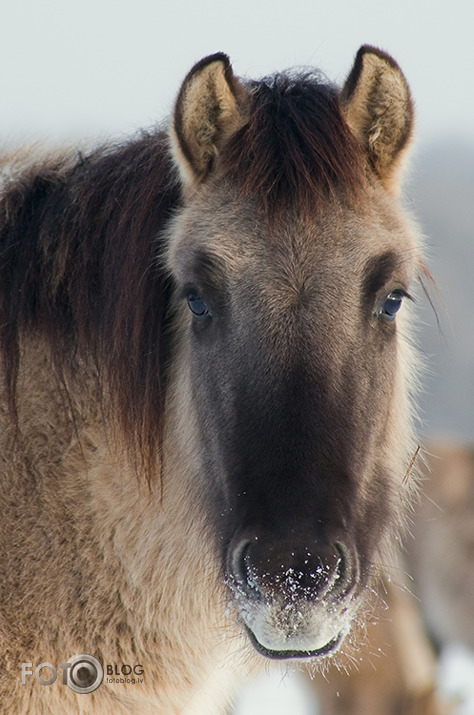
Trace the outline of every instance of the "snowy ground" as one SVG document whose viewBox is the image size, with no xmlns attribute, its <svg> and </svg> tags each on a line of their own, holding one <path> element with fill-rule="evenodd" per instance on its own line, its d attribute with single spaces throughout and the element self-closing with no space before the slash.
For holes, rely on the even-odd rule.
<svg viewBox="0 0 474 715">
<path fill-rule="evenodd" d="M 267 712 L 276 715 L 320 715 L 315 702 L 314 697 L 304 677 L 298 673 L 285 673 L 277 668 L 249 682 L 242 694 L 234 715 L 260 715 Z"/>
<path fill-rule="evenodd" d="M 439 665 L 439 689 L 449 702 L 455 703 L 454 715 L 474 715 L 474 653 L 459 645 L 453 645 L 446 648 L 442 653 Z"/>
<path fill-rule="evenodd" d="M 277 715 L 320 715 L 310 688 L 303 676 L 297 673 L 288 673 L 283 669 L 276 669 L 250 682 L 243 691 L 235 711 L 235 715 L 261 715 L 264 711 Z M 453 645 L 443 651 L 439 664 L 439 691 L 453 706 L 453 715 L 474 715 L 474 654 L 459 645 Z"/>
</svg>

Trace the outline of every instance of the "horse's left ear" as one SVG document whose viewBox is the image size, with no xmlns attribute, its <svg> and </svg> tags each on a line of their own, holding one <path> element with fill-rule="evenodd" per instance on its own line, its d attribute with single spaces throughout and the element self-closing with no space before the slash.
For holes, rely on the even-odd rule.
<svg viewBox="0 0 474 715">
<path fill-rule="evenodd" d="M 341 100 L 349 126 L 360 140 L 368 154 L 370 163 L 387 188 L 395 193 L 398 189 L 400 182 L 400 172 L 413 131 L 414 118 L 413 103 L 408 84 L 399 66 L 391 56 L 371 46 L 362 46 L 358 52 L 352 69 L 341 92 Z"/>
<path fill-rule="evenodd" d="M 196 185 L 206 178 L 211 170 L 216 157 L 226 140 L 246 123 L 247 117 L 248 94 L 241 82 L 234 76 L 229 59 L 226 54 L 218 53 L 203 59 L 193 67 L 185 79 L 181 88 L 176 102 L 171 129 L 171 142 L 173 155 L 185 187 Z"/>
</svg>

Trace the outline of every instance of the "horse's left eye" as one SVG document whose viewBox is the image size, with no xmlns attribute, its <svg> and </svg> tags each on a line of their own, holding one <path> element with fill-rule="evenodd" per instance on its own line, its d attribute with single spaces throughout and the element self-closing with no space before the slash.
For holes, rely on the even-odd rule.
<svg viewBox="0 0 474 715">
<path fill-rule="evenodd" d="M 394 290 L 387 296 L 381 302 L 377 313 L 379 317 L 388 322 L 393 321 L 401 307 L 405 296 L 404 292 L 400 290 Z"/>
<path fill-rule="evenodd" d="M 191 291 L 188 295 L 188 303 L 189 307 L 192 312 L 196 317 L 201 318 L 209 314 L 209 310 L 206 303 L 196 291 Z"/>
</svg>

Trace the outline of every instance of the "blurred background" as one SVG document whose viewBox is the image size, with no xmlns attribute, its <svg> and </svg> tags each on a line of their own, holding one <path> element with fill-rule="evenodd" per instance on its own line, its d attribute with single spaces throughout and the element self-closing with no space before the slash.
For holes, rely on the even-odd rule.
<svg viewBox="0 0 474 715">
<path fill-rule="evenodd" d="M 422 439 L 474 442 L 474 295 L 472 274 L 474 267 L 474 47 L 474 4 L 469 0 L 400 0 L 389 2 L 382 0 L 241 0 L 231 3 L 208 0 L 0 0 L 0 131 L 4 145 L 32 142 L 86 144 L 121 138 L 164 119 L 170 112 L 181 81 L 196 60 L 221 49 L 230 55 L 236 74 L 257 77 L 292 66 L 317 66 L 338 84 L 344 81 L 359 45 L 367 43 L 382 47 L 396 58 L 410 82 L 417 107 L 417 142 L 406 186 L 406 202 L 418 217 L 426 238 L 428 261 L 441 297 L 437 304 L 440 327 L 427 301 L 421 299 L 419 340 L 428 368 L 421 405 Z M 296 678 L 279 669 L 246 689 L 237 708 L 240 715 L 266 711 L 296 715 L 315 714 Z"/>
</svg>

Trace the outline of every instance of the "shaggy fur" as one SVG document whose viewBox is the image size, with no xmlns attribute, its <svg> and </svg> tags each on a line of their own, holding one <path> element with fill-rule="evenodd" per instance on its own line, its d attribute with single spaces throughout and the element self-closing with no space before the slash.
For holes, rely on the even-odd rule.
<svg viewBox="0 0 474 715">
<path fill-rule="evenodd" d="M 370 100 L 368 114 L 373 115 L 405 81 L 396 64 L 366 46 L 342 94 L 310 74 L 244 82 L 235 77 L 226 55 L 216 54 L 196 64 L 183 83 L 169 128 L 87 154 L 42 158 L 6 157 L 0 210 L 0 341 L 3 377 L 0 422 L 1 483 L 0 698 L 7 710 L 25 713 L 221 713 L 235 680 L 255 664 L 248 637 L 260 654 L 280 658 L 313 656 L 319 660 L 342 644 L 353 618 L 360 618 L 367 586 L 388 555 L 412 489 L 403 481 L 414 450 L 411 401 L 414 361 L 409 334 L 409 300 L 393 323 L 382 312 L 390 295 L 405 296 L 420 267 L 418 237 L 393 196 L 404 130 L 390 113 L 366 146 L 359 108 Z M 21 663 L 60 663 L 84 651 L 100 658 L 104 664 L 142 664 L 144 684 L 105 683 L 91 695 L 78 695 L 59 682 L 43 687 L 31 677 L 21 685 Z"/>
</svg>

